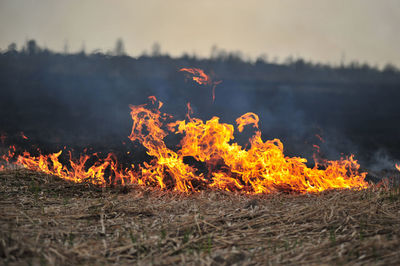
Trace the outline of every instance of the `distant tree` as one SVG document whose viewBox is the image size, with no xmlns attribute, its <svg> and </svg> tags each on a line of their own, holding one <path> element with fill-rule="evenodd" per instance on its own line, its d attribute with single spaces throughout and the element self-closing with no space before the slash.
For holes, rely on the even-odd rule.
<svg viewBox="0 0 400 266">
<path fill-rule="evenodd" d="M 294 62 L 295 61 L 293 56 L 291 55 L 290 55 L 286 57 L 284 61 L 284 64 L 288 65 L 292 65 Z"/>
<path fill-rule="evenodd" d="M 64 43 L 64 54 L 68 54 L 69 52 L 69 45 L 68 40 L 65 40 Z"/>
<path fill-rule="evenodd" d="M 303 60 L 305 59 L 300 58 L 293 62 L 294 65 L 296 70 L 303 70 L 305 68 L 306 64 L 307 63 Z"/>
<path fill-rule="evenodd" d="M 354 60 L 352 61 L 351 61 L 348 67 L 348 68 L 353 70 L 356 69 L 360 68 L 360 63 L 358 61 Z"/>
<path fill-rule="evenodd" d="M 388 63 L 384 66 L 383 71 L 384 73 L 389 74 L 394 74 L 398 72 L 399 70 L 396 66 L 390 63 Z"/>
<path fill-rule="evenodd" d="M 147 50 L 143 50 L 140 56 L 141 57 L 148 57 L 148 53 Z"/>
<path fill-rule="evenodd" d="M 9 52 L 16 52 L 17 51 L 17 47 L 16 43 L 12 42 L 14 43 L 9 44 L 7 50 Z"/>
<path fill-rule="evenodd" d="M 216 59 L 218 55 L 218 49 L 217 45 L 214 44 L 211 48 L 210 57 L 212 59 Z"/>
<path fill-rule="evenodd" d="M 264 64 L 268 63 L 268 55 L 267 55 L 264 53 L 257 57 L 256 62 L 256 64 Z"/>
<path fill-rule="evenodd" d="M 161 56 L 161 47 L 159 43 L 157 42 L 155 42 L 152 46 L 152 54 L 150 54 L 154 57 L 158 57 Z"/>
<path fill-rule="evenodd" d="M 216 59 L 221 60 L 226 60 L 228 57 L 228 52 L 223 49 L 218 49 L 216 53 Z"/>
<path fill-rule="evenodd" d="M 30 56 L 31 55 L 37 54 L 40 50 L 39 46 L 37 45 L 35 40 L 29 40 L 29 42 L 28 40 L 26 44 L 27 52 Z"/>
<path fill-rule="evenodd" d="M 233 52 L 229 52 L 226 59 L 230 62 L 233 63 L 243 62 L 243 56 L 242 52 L 238 51 L 231 51 Z"/>
<path fill-rule="evenodd" d="M 124 43 L 122 39 L 120 38 L 118 39 L 117 39 L 114 51 L 114 54 L 117 56 L 122 56 L 126 54 L 125 51 Z"/>
<path fill-rule="evenodd" d="M 340 67 L 343 68 L 345 67 L 346 58 L 346 54 L 343 50 L 341 57 L 340 63 Z"/>
<path fill-rule="evenodd" d="M 79 53 L 80 56 L 85 56 L 86 54 L 86 49 L 85 44 L 83 41 L 81 49 Z"/>
</svg>

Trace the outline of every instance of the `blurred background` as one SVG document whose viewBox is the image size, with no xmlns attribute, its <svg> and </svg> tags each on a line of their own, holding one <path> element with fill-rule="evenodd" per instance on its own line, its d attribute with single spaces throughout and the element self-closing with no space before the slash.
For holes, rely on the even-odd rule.
<svg viewBox="0 0 400 266">
<path fill-rule="evenodd" d="M 195 116 L 204 119 L 219 116 L 222 122 L 233 123 L 237 117 L 249 111 L 259 115 L 264 139 L 278 138 L 283 141 L 286 155 L 304 156 L 312 161 L 313 143 L 321 147 L 321 156 L 332 160 L 352 153 L 369 169 L 393 168 L 400 157 L 400 59 L 398 26 L 400 22 L 400 2 L 391 0 L 373 1 L 368 0 L 236 1 L 194 1 L 190 0 L 108 1 L 57 1 L 1 0 L 0 6 L 0 133 L 5 144 L 18 142 L 28 148 L 40 147 L 52 151 L 66 145 L 70 147 L 119 150 L 122 143 L 128 142 L 131 125 L 129 105 L 146 104 L 148 96 L 154 95 L 165 104 L 162 110 L 172 114 L 178 119 L 184 119 L 187 101 L 191 103 Z M 216 100 L 212 103 L 210 86 L 197 85 L 178 70 L 183 67 L 200 67 L 216 81 L 223 81 L 216 88 Z M 236 136 L 243 145 L 246 134 Z"/>
</svg>

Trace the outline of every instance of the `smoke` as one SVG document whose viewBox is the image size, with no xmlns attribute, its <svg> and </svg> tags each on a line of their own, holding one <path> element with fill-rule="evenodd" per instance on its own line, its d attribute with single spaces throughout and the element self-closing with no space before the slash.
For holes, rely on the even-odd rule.
<svg viewBox="0 0 400 266">
<path fill-rule="evenodd" d="M 371 162 L 368 168 L 372 171 L 376 172 L 380 172 L 384 170 L 393 169 L 394 171 L 396 163 L 397 165 L 400 161 L 395 159 L 389 155 L 387 151 L 383 149 L 379 149 L 381 150 L 376 151 L 373 156 L 371 160 Z"/>
</svg>

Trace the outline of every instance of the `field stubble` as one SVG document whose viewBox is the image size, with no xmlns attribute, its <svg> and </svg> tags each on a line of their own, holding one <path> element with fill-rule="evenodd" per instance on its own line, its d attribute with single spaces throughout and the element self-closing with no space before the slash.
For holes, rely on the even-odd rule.
<svg viewBox="0 0 400 266">
<path fill-rule="evenodd" d="M 360 191 L 340 190 L 307 195 L 276 194 L 268 195 L 246 195 L 217 191 L 205 191 L 190 195 L 156 190 L 137 186 L 102 188 L 87 184 L 77 184 L 66 182 L 57 178 L 21 169 L 0 171 L 0 263 L 9 265 L 32 264 L 136 264 L 143 265 L 184 264 L 229 265 L 235 263 L 242 265 L 264 264 L 369 264 L 384 265 L 400 263 L 400 189 L 373 186 L 369 189 Z"/>
</svg>

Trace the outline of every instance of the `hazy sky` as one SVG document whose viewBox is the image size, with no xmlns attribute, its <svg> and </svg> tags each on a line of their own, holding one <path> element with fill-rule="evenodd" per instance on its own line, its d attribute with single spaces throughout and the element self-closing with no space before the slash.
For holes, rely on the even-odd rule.
<svg viewBox="0 0 400 266">
<path fill-rule="evenodd" d="M 152 44 L 156 41 L 160 43 L 163 52 L 168 52 L 173 55 L 179 55 L 183 52 L 195 53 L 201 56 L 209 56 L 212 44 L 230 51 L 239 50 L 253 58 L 264 53 L 271 58 L 277 56 L 282 60 L 289 55 L 300 56 L 313 61 L 339 63 L 344 54 L 346 63 L 355 59 L 359 61 L 381 66 L 390 61 L 400 67 L 400 0 L 228 0 L 64 0 L 0 0 L 0 49 L 5 50 L 10 42 L 17 42 L 19 49 L 27 39 L 34 38 L 42 46 L 55 50 L 62 51 L 67 40 L 70 52 L 78 51 L 84 45 L 88 53 L 97 48 L 106 51 L 113 49 L 116 39 L 120 37 L 124 40 L 126 51 L 133 56 L 139 55 L 145 50 L 150 51 Z"/>
</svg>

